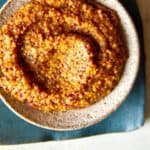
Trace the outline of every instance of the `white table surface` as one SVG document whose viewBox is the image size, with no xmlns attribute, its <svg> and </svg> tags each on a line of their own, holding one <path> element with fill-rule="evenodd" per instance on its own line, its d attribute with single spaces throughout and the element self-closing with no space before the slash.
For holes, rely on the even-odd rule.
<svg viewBox="0 0 150 150">
<path fill-rule="evenodd" d="M 101 135 L 85 138 L 80 139 L 63 141 L 51 142 L 47 142 L 32 144 L 19 145 L 9 146 L 0 146 L 0 150 L 42 150 L 93 150 L 100 150 L 98 149 L 108 150 L 112 149 L 119 150 L 150 150 L 150 93 L 147 92 L 146 101 L 146 121 L 144 127 L 135 131 L 130 132 L 126 133 L 109 134 Z M 149 90 L 150 84 L 150 55 L 150 0 L 137 0 L 137 1 L 139 5 L 143 21 L 144 31 L 145 45 L 146 59 L 146 75 L 147 91 Z"/>
</svg>

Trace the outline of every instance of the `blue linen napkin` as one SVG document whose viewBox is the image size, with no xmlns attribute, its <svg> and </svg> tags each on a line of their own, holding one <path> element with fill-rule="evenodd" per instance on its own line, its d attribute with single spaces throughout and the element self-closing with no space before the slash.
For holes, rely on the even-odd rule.
<svg viewBox="0 0 150 150">
<path fill-rule="evenodd" d="M 0 144 L 14 144 L 27 143 L 43 141 L 54 140 L 59 140 L 84 137 L 93 135 L 105 133 L 120 132 L 125 132 L 129 131 L 134 130 L 142 126 L 144 122 L 144 109 L 145 91 L 144 76 L 145 78 L 144 71 L 144 61 L 143 40 L 142 27 L 140 15 L 136 4 L 134 0 L 121 0 L 121 1 L 127 9 L 131 15 L 134 21 L 138 31 L 141 42 L 141 64 L 139 73 L 136 82 L 132 91 L 125 102 L 121 105 L 119 109 L 110 116 L 101 122 L 97 124 L 87 128 L 74 131 L 68 131 L 60 132 L 49 130 L 39 128 L 29 124 L 19 118 L 14 114 L 0 101 Z M 5 0 L 0 0 L 0 7 L 7 1 Z"/>
</svg>

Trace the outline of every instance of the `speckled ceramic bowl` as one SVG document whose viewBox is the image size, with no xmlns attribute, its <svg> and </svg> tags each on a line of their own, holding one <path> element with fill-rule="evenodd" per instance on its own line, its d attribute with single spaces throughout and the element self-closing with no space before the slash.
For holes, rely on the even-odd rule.
<svg viewBox="0 0 150 150">
<path fill-rule="evenodd" d="M 128 49 L 129 53 L 129 57 L 123 74 L 121 79 L 119 83 L 113 91 L 106 97 L 100 101 L 93 105 L 85 109 L 69 111 L 61 113 L 47 113 L 36 110 L 24 104 L 14 100 L 11 96 L 7 94 L 0 88 L 1 98 L 6 105 L 17 115 L 24 120 L 32 124 L 43 128 L 57 130 L 70 130 L 82 128 L 92 125 L 102 120 L 112 113 L 112 112 L 116 110 L 125 99 L 131 90 L 132 87 L 136 78 L 139 66 L 139 54 L 140 56 L 139 47 L 139 43 L 136 31 L 132 21 L 128 14 L 124 8 L 118 0 L 99 0 L 99 2 L 108 7 L 117 11 L 120 18 L 124 36 L 126 41 L 126 45 Z M 7 20 L 10 15 L 23 4 L 28 2 L 31 0 L 9 0 L 1 10 L 0 15 L 0 26 L 2 26 Z"/>
</svg>

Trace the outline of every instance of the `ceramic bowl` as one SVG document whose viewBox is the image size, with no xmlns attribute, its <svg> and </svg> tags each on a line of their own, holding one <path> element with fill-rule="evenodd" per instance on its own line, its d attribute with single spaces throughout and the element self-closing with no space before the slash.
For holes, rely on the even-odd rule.
<svg viewBox="0 0 150 150">
<path fill-rule="evenodd" d="M 114 90 L 110 94 L 100 101 L 89 107 L 84 109 L 57 113 L 47 113 L 36 110 L 28 106 L 13 99 L 10 95 L 5 93 L 2 89 L 0 89 L 1 97 L 2 101 L 18 116 L 24 120 L 36 126 L 48 129 L 59 130 L 70 130 L 84 128 L 93 124 L 97 123 L 105 118 L 118 108 L 125 99 L 131 90 L 133 86 L 134 82 L 136 78 L 139 66 L 139 58 L 140 54 L 139 47 L 139 42 L 135 27 L 130 17 L 125 9 L 118 0 L 99 0 L 100 3 L 116 11 L 120 19 L 122 28 L 123 36 L 125 37 L 126 45 L 128 49 L 129 53 L 129 57 L 126 64 L 124 72 L 121 79 L 119 83 Z M 0 26 L 2 26 L 7 20 L 9 16 L 13 13 L 21 6 L 31 0 L 9 0 L 0 11 Z"/>
</svg>

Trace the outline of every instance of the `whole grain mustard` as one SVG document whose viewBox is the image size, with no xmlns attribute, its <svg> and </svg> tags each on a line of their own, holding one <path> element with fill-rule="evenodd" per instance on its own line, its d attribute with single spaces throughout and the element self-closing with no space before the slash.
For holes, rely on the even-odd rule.
<svg viewBox="0 0 150 150">
<path fill-rule="evenodd" d="M 0 87 L 12 95 L 15 99 L 27 104 L 36 109 L 47 112 L 62 111 L 84 108 L 93 104 L 109 94 L 120 80 L 125 64 L 127 57 L 127 51 L 121 38 L 120 33 L 120 24 L 116 13 L 108 8 L 96 3 L 92 3 L 86 0 L 33 0 L 26 4 L 14 13 L 8 21 L 0 30 Z"/>
</svg>

